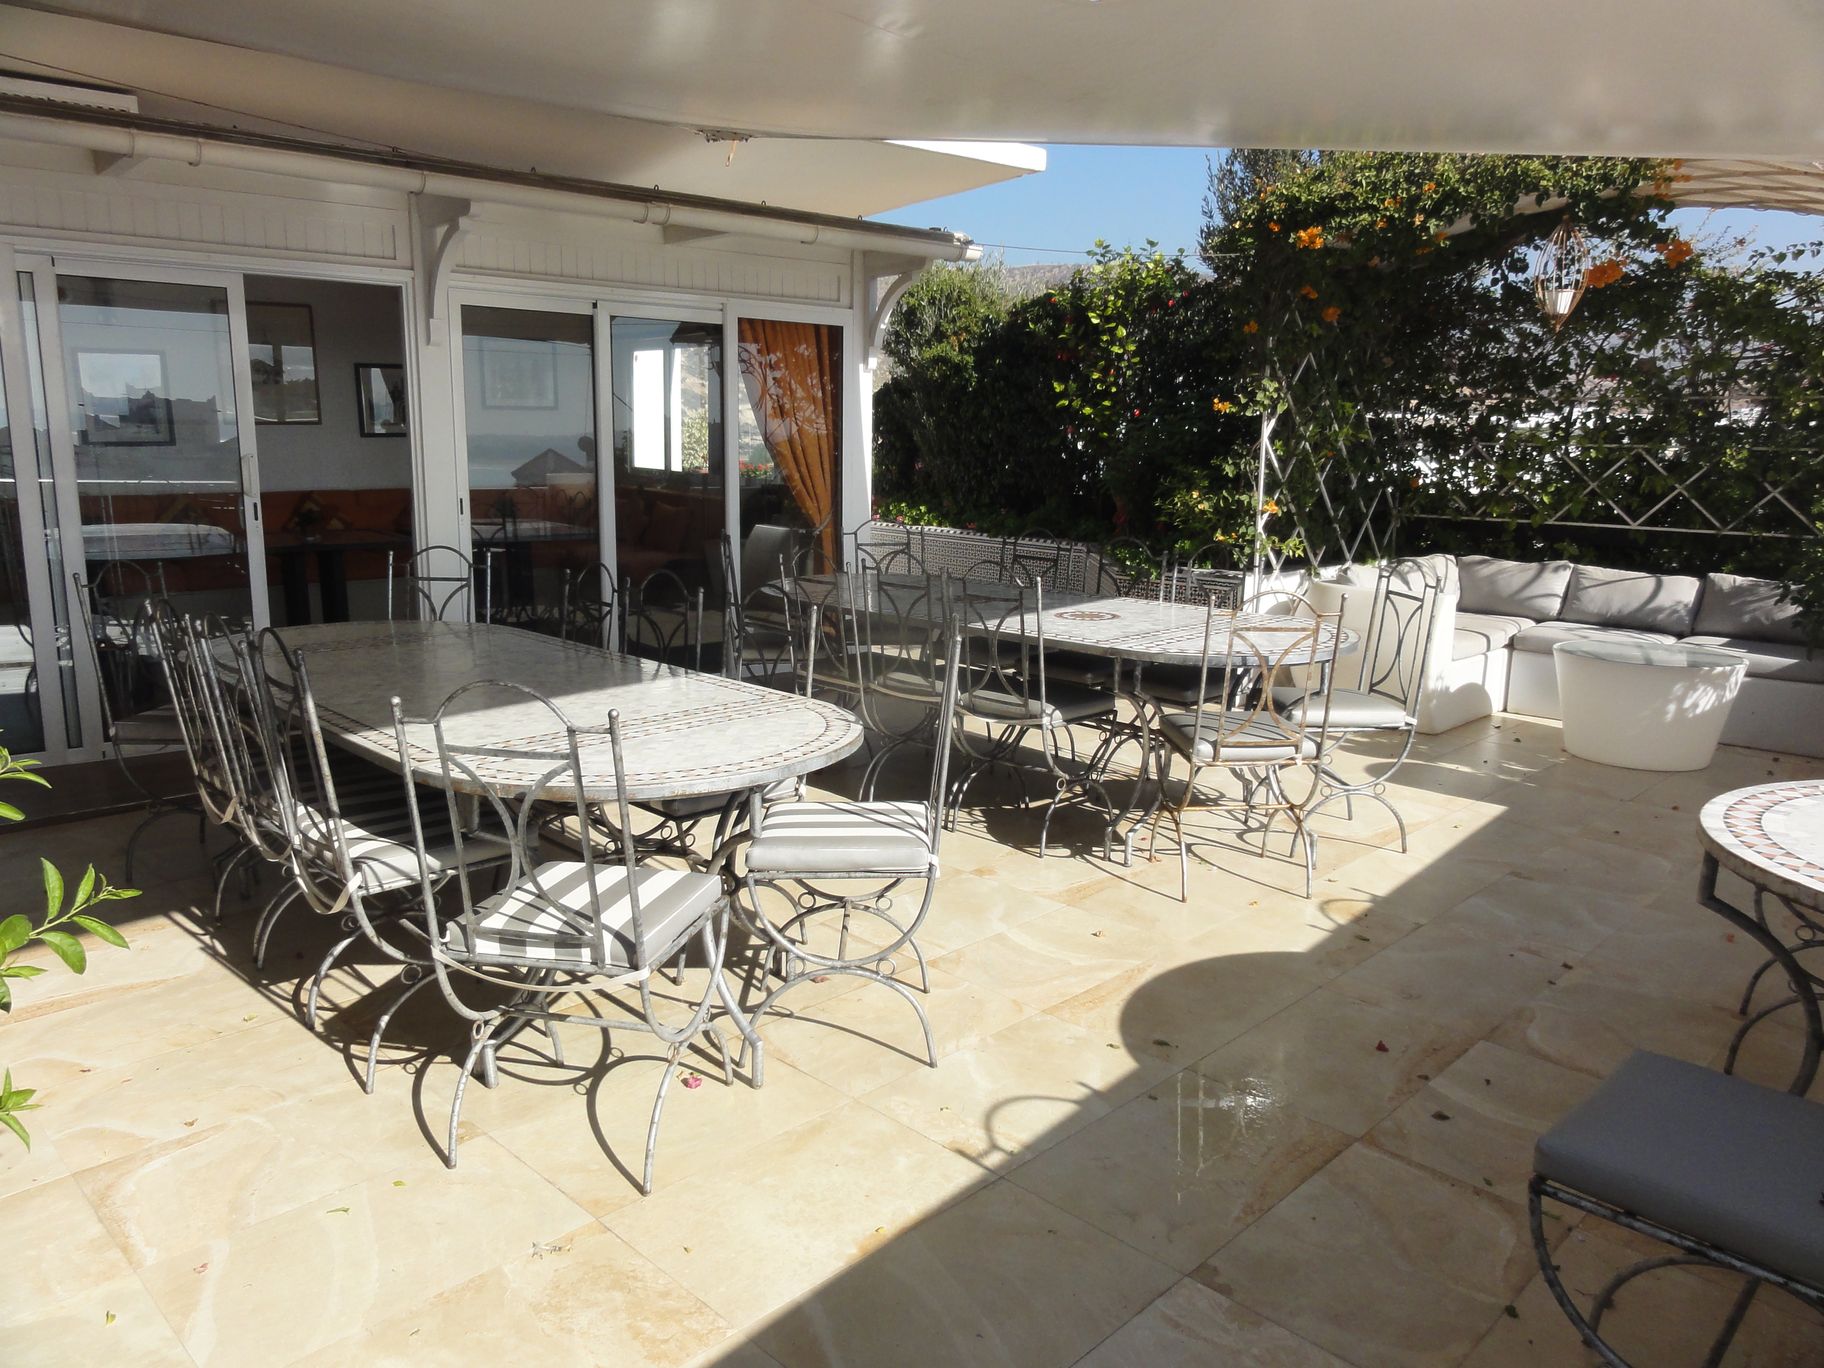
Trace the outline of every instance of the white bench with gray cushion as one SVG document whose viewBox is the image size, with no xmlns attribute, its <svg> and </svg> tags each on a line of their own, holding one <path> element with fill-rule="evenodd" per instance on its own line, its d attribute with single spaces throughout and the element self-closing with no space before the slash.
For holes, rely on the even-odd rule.
<svg viewBox="0 0 1824 1368">
<path fill-rule="evenodd" d="M 1567 561 L 1519 562 L 1469 555 L 1456 557 L 1436 623 L 1420 714 L 1420 730 L 1438 733 L 1499 710 L 1561 718 L 1552 647 L 1562 640 L 1624 639 L 1717 646 L 1743 653 L 1748 670 L 1723 732 L 1722 743 L 1824 757 L 1824 650 L 1810 649 L 1797 605 L 1784 601 L 1778 582 L 1714 573 L 1704 577 L 1650 574 L 1571 564 Z"/>
</svg>

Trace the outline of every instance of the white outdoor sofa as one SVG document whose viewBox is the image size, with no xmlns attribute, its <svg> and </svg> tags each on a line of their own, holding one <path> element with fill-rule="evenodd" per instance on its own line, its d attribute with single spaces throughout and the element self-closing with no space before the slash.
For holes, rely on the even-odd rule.
<svg viewBox="0 0 1824 1368">
<path fill-rule="evenodd" d="M 1722 743 L 1809 756 L 1824 756 L 1824 649 L 1810 649 L 1797 606 L 1782 601 L 1778 582 L 1714 573 L 1703 578 L 1648 574 L 1572 564 L 1568 561 L 1516 562 L 1481 556 L 1424 558 L 1445 583 L 1431 640 L 1418 727 L 1436 734 L 1499 710 L 1557 719 L 1561 714 L 1552 648 L 1558 641 L 1607 637 L 1716 646 L 1740 652 L 1747 658 L 1748 670 L 1722 735 Z M 1349 617 L 1366 608 L 1373 581 L 1373 567 L 1320 571 L 1313 587 L 1328 595 L 1347 592 Z"/>
</svg>

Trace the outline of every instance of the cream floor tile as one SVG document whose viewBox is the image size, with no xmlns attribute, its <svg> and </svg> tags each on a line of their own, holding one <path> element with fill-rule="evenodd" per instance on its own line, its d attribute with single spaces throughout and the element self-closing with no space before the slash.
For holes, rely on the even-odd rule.
<svg viewBox="0 0 1824 1368">
<path fill-rule="evenodd" d="M 709 1350 L 686 1366 L 686 1368 L 784 1368 L 776 1360 L 753 1343 L 743 1332 L 732 1336 L 721 1344 Z"/>
<path fill-rule="evenodd" d="M 1316 989 L 1327 977 L 1297 954 L 1227 954 L 1215 949 L 1204 955 L 1200 947 L 1181 951 L 1171 959 L 1131 969 L 1049 1009 L 1052 1015 L 1121 1041 L 1134 1052 L 1151 1054 L 1180 1066 L 1189 1064 Z"/>
<path fill-rule="evenodd" d="M 1373 1005 L 1411 1012 L 1479 1034 L 1488 1030 L 1545 987 L 1549 981 L 1565 972 L 1559 959 L 1490 943 L 1473 929 L 1432 922 L 1332 982 L 1337 991 Z"/>
<path fill-rule="evenodd" d="M 70 1368 L 74 1365 L 130 1364 L 135 1368 L 195 1368 L 193 1361 L 136 1275 L 128 1273 L 106 1278 L 86 1277 L 41 1305 L 41 1314 L 0 1328 L 8 1368 Z"/>
<path fill-rule="evenodd" d="M 1605 939 L 1626 928 L 1658 925 L 1663 919 L 1647 908 L 1647 892 L 1617 893 L 1596 890 L 1543 873 L 1537 878 L 1514 873 L 1493 882 L 1438 919 L 1438 924 L 1472 930 L 1488 943 L 1526 950 L 1545 958 L 1585 955 Z"/>
<path fill-rule="evenodd" d="M 1532 1168 L 1532 1152 L 1536 1140 L 1596 1087 L 1593 1079 L 1534 1057 L 1483 1041 L 1476 1044 L 1372 1130 L 1367 1141 L 1378 1148 L 1472 1186 L 1481 1187 L 1517 1203 L 1524 1203 Z"/>
<path fill-rule="evenodd" d="M 1157 951 L 1156 937 L 1105 911 L 1075 906 L 1053 912 L 935 959 L 934 968 L 1006 993 L 1036 1009 L 1045 1009 L 1147 961 Z"/>
<path fill-rule="evenodd" d="M 549 1243 L 587 1223 L 588 1215 L 533 1171 L 484 1136 L 464 1143 L 459 1169 L 422 1181 L 376 1178 L 332 1193 L 225 1238 L 198 1243 L 141 1271 L 143 1280 L 192 1355 L 202 1364 L 283 1363 L 326 1346 L 349 1330 L 407 1310 L 538 1244 Z"/>
<path fill-rule="evenodd" d="M 1735 1288 L 1715 1285 L 1676 1268 L 1648 1274 L 1626 1288 L 1601 1323 L 1604 1336 L 1631 1364 L 1698 1363 L 1727 1318 Z M 1512 1302 L 1513 1315 L 1502 1312 L 1464 1362 L 1465 1368 L 1554 1368 L 1595 1363 L 1541 1278 L 1536 1275 Z M 1774 1309 L 1764 1291 L 1744 1323 L 1726 1362 L 1746 1368 L 1798 1368 L 1824 1360 L 1824 1321 L 1805 1321 Z M 1581 1227 L 1557 1246 L 1554 1256 L 1567 1289 L 1586 1312 L 1603 1283 L 1643 1255 Z"/>
<path fill-rule="evenodd" d="M 74 1179 L 67 1177 L 0 1199 L 0 1221 L 21 1253 L 29 1247 L 31 1256 L 9 1259 L 5 1277 L 0 1279 L 0 1327 L 30 1321 L 50 1313 L 73 1287 L 128 1275 L 132 1272 Z"/>
<path fill-rule="evenodd" d="M 778 1059 L 851 1096 L 860 1095 L 911 1071 L 929 1068 L 924 1037 L 914 1007 L 894 989 L 862 980 L 854 990 L 822 1002 L 794 1004 L 789 994 L 757 1024 L 769 1060 Z M 912 993 L 929 1018 L 939 1060 L 972 1046 L 1032 1012 L 1029 1005 L 1003 992 L 950 973 L 934 964 L 930 970 L 930 993 Z"/>
<path fill-rule="evenodd" d="M 1080 1360 L 1077 1368 L 1188 1368 L 1192 1365 L 1249 1365 L 1253 1368 L 1343 1368 L 1342 1361 L 1195 1281 L 1187 1277 Z"/>
<path fill-rule="evenodd" d="M 1758 943 L 1716 915 L 1694 906 L 1678 916 L 1659 916 L 1653 923 L 1620 930 L 1579 959 L 1580 968 L 1686 1003 L 1711 1005 L 1732 1012 L 1737 1010 L 1752 974 L 1768 958 Z M 1769 1003 L 1778 999 L 1768 979 L 1777 977 L 1777 972 L 1764 976 L 1758 999 Z"/>
<path fill-rule="evenodd" d="M 1096 1033 L 1045 1014 L 1035 1014 L 944 1060 L 938 1070 L 915 1070 L 864 1096 L 865 1103 L 953 1150 L 992 1168 L 1001 1169 L 1061 1140 L 1168 1075 L 1173 1066 L 1148 1053 L 1136 1053 L 1115 1037 Z"/>
<path fill-rule="evenodd" d="M 1374 1366 L 1454 1364 L 1479 1341 L 1492 1320 L 1532 1274 L 1533 1256 L 1524 1213 L 1486 1193 L 1476 1192 L 1357 1144 L 1237 1237 L 1196 1273 L 1197 1280 L 1339 1356 Z"/>
<path fill-rule="evenodd" d="M 35 1135 L 30 1148 L 18 1143 L 9 1132 L 0 1137 L 0 1198 L 69 1176 L 70 1171 L 53 1141 L 42 1135 Z M 35 1086 L 30 1074 L 22 1073 L 13 1079 L 16 1087 Z M 35 1114 L 27 1114 L 17 1118 L 30 1129 L 36 1120 Z"/>
<path fill-rule="evenodd" d="M 230 1240 L 236 1233 L 371 1178 L 440 1184 L 446 1171 L 441 1152 L 426 1140 L 410 1111 L 396 1096 L 366 1096 L 351 1082 L 343 1089 L 183 1130 L 179 1136 L 148 1145 L 118 1159 L 83 1170 L 76 1178 L 111 1234 L 134 1267 L 146 1267 L 201 1243 Z"/>
<path fill-rule="evenodd" d="M 1737 1019 L 1723 1008 L 1686 1001 L 1581 968 L 1564 976 L 1562 980 L 1516 1010 L 1488 1034 L 1494 1042 L 1597 1077 L 1606 1077 L 1636 1049 L 1647 1049 L 1700 1063 L 1710 1060 L 1732 1035 Z"/>
<path fill-rule="evenodd" d="M 893 1236 L 757 1332 L 760 1343 L 790 1368 L 929 1368 L 1064 1368 L 1144 1307 L 1175 1280 L 1170 1270 L 1018 1188 L 1002 1181 Z"/>
<path fill-rule="evenodd" d="M 500 1091 L 521 1094 L 508 1109 L 477 1110 L 477 1119 L 492 1137 L 544 1175 L 593 1215 L 601 1216 L 638 1200 L 646 1131 L 662 1064 L 654 1058 L 619 1062 L 605 1076 L 576 1088 L 505 1085 Z M 654 1171 L 655 1190 L 710 1168 L 739 1164 L 747 1149 L 829 1112 L 845 1101 L 845 1094 L 775 1058 L 766 1064 L 764 1088 L 752 1089 L 740 1074 L 730 1087 L 715 1070 L 691 1070 L 704 1080 L 694 1089 L 675 1077 L 669 1090 L 659 1132 Z"/>
<path fill-rule="evenodd" d="M 351 1076 L 338 1053 L 295 1021 L 268 1022 L 200 1044 L 143 1059 L 127 1067 L 90 1069 L 73 1063 L 41 1072 L 46 1109 L 33 1115 L 73 1169 L 86 1168 L 239 1115 L 251 1115 L 308 1096 L 351 1086 Z"/>
<path fill-rule="evenodd" d="M 1352 861 L 1339 872 L 1321 868 L 1312 894 L 1320 909 L 1335 899 L 1347 904 L 1365 900 L 1403 920 L 1425 924 L 1512 871 L 1512 863 L 1493 854 L 1452 852 L 1430 859 L 1416 853 L 1376 852 Z"/>
<path fill-rule="evenodd" d="M 775 1309 L 892 1240 L 913 1223 L 988 1180 L 987 1170 L 858 1103 L 852 1103 L 751 1149 L 740 1165 L 704 1171 L 604 1218 L 606 1225 L 739 1329 Z"/>
<path fill-rule="evenodd" d="M 917 939 L 929 958 L 969 945 L 1054 912 L 1057 906 L 1050 899 L 1035 895 L 1028 887 L 1004 879 L 968 873 L 948 873 L 940 877 L 933 904 Z"/>
<path fill-rule="evenodd" d="M 478 1363 L 535 1362 L 543 1368 L 679 1368 L 726 1341 L 729 1327 L 715 1314 L 613 1234 L 593 1223 L 514 1253 L 497 1266 L 443 1292 L 405 1314 L 384 1319 L 299 1361 L 310 1368 L 427 1368 L 438 1365 L 462 1368 Z"/>
<path fill-rule="evenodd" d="M 1250 1099 L 1254 1105 L 1285 1107 L 1353 1137 L 1359 1136 L 1441 1072 L 1473 1043 L 1470 1032 L 1405 1011 L 1370 1005 L 1329 989 L 1319 989 L 1198 1061 L 1194 1068 L 1227 1096 Z"/>
<path fill-rule="evenodd" d="M 1215 1083 L 1185 1070 L 1013 1170 L 1009 1179 L 1179 1271 L 1190 1271 L 1349 1145 L 1350 1137 L 1303 1117 L 1276 1098 L 1262 1098 Z"/>
</svg>

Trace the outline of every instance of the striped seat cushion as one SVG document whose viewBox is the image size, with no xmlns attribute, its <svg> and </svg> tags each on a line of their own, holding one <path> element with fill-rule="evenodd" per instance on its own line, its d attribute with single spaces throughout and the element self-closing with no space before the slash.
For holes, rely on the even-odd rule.
<svg viewBox="0 0 1824 1368">
<path fill-rule="evenodd" d="M 746 852 L 749 873 L 770 877 L 794 874 L 838 873 L 922 874 L 935 871 L 936 859 L 929 840 L 930 812 L 927 804 L 918 802 L 827 802 L 787 802 L 765 812 L 760 830 Z"/>
<path fill-rule="evenodd" d="M 628 871 L 620 864 L 593 867 L 606 962 L 598 960 L 588 866 L 581 862 L 552 862 L 541 865 L 522 882 L 497 894 L 447 925 L 443 942 L 448 952 L 478 961 L 578 970 L 646 968 L 671 959 L 722 901 L 722 884 L 718 876 L 652 867 L 636 869 L 633 876 L 640 907 L 640 936 L 635 935 Z"/>
<path fill-rule="evenodd" d="M 1213 710 L 1203 716 L 1201 735 L 1197 735 L 1198 714 L 1192 712 L 1166 713 L 1160 720 L 1161 735 L 1179 753 L 1191 757 L 1196 764 L 1267 764 L 1316 756 L 1316 743 L 1311 738 L 1297 736 L 1295 728 L 1283 729 L 1264 716 L 1250 719 L 1242 713 L 1217 714 Z"/>
</svg>

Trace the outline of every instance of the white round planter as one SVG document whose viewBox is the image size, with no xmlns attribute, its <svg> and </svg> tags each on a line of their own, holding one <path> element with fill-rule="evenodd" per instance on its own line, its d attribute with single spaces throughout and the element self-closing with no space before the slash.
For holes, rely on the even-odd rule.
<svg viewBox="0 0 1824 1368">
<path fill-rule="evenodd" d="M 1748 663 L 1739 653 L 1708 647 L 1642 641 L 1594 640 L 1559 642 L 1553 649 L 1563 724 L 1563 748 L 1571 754 L 1605 765 L 1656 771 L 1698 770 L 1709 766 Z"/>
</svg>

